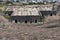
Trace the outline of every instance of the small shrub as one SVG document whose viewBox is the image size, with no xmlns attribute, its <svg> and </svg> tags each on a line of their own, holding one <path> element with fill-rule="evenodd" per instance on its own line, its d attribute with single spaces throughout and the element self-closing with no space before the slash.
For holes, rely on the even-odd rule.
<svg viewBox="0 0 60 40">
<path fill-rule="evenodd" d="M 3 15 L 5 18 L 9 20 L 10 18 L 11 17 L 7 15 Z"/>
<path fill-rule="evenodd" d="M 11 1 L 7 1 L 5 4 L 5 5 L 12 4 L 14 3 Z"/>
<path fill-rule="evenodd" d="M 43 23 L 44 25 L 45 18 L 44 14 L 42 17 L 41 15 L 41 20 Z"/>
</svg>

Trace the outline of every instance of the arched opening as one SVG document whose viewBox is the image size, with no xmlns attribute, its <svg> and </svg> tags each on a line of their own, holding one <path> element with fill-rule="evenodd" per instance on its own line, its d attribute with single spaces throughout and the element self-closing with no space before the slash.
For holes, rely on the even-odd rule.
<svg viewBox="0 0 60 40">
<path fill-rule="evenodd" d="M 25 23 L 27 23 L 27 20 L 25 20 Z"/>
<path fill-rule="evenodd" d="M 37 20 L 35 20 L 35 23 L 37 23 Z"/>
<path fill-rule="evenodd" d="M 52 16 L 52 13 L 49 15 Z"/>
<path fill-rule="evenodd" d="M 15 20 L 15 24 L 16 23 L 19 21 Z"/>
</svg>

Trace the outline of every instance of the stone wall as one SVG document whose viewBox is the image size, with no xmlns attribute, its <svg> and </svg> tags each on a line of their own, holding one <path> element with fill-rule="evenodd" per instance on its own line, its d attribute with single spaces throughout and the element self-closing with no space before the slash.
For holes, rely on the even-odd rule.
<svg viewBox="0 0 60 40">
<path fill-rule="evenodd" d="M 48 16 L 51 15 L 49 16 L 56 15 L 57 12 L 55 11 L 40 11 L 42 15 Z"/>
<path fill-rule="evenodd" d="M 57 5 L 57 10 L 60 11 L 60 5 Z"/>
<path fill-rule="evenodd" d="M 21 23 L 37 23 L 41 22 L 41 16 L 11 16 L 11 22 L 18 23 L 18 22 Z"/>
</svg>

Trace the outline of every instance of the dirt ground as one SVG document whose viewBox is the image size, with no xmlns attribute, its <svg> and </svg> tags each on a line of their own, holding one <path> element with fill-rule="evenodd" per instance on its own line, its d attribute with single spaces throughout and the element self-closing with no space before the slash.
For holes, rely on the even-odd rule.
<svg viewBox="0 0 60 40">
<path fill-rule="evenodd" d="M 17 24 L 11 23 L 3 19 L 5 18 L 1 17 L 0 18 L 0 40 L 60 40 L 60 24 L 60 19 L 58 19 L 58 16 L 57 19 L 59 20 L 59 21 L 54 21 L 53 23 L 52 22 L 42 25 L 37 24 L 39 25 L 31 25 Z M 50 25 L 48 24 L 53 24 L 55 25 Z M 55 18 L 56 18 L 56 17 L 53 17 Z M 47 17 L 47 19 L 48 19 L 48 18 Z M 3 21 L 4 21 L 4 22 L 3 23 Z M 56 25 L 56 23 L 57 23 L 57 24 Z"/>
</svg>

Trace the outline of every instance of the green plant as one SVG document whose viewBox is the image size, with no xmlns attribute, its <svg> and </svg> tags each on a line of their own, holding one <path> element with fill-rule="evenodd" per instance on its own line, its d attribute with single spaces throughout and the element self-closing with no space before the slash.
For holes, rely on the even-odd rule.
<svg viewBox="0 0 60 40">
<path fill-rule="evenodd" d="M 44 25 L 45 18 L 45 15 L 44 15 L 40 17 L 42 18 L 41 19 Z"/>
<path fill-rule="evenodd" d="M 14 3 L 11 1 L 7 1 L 6 0 L 5 5 L 12 4 Z"/>
<path fill-rule="evenodd" d="M 36 3 L 30 2 L 29 1 L 28 5 L 32 5 Z"/>
<path fill-rule="evenodd" d="M 10 18 L 11 17 L 7 15 L 3 15 L 5 18 L 9 20 Z"/>
</svg>

